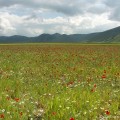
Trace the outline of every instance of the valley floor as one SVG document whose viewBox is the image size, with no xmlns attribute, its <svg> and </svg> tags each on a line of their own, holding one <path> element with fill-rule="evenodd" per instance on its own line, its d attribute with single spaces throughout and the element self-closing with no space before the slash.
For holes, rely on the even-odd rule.
<svg viewBox="0 0 120 120">
<path fill-rule="evenodd" d="M 0 120 L 4 119 L 7 120 L 98 120 L 103 119 L 118 120 L 120 119 L 120 48 L 119 44 L 83 44 L 43 44 L 28 44 L 0 45 Z"/>
</svg>

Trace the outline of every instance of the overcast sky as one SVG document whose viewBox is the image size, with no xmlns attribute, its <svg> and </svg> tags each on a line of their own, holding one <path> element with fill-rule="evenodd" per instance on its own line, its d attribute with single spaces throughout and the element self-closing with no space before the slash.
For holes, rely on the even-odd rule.
<svg viewBox="0 0 120 120">
<path fill-rule="evenodd" d="M 88 33 L 102 31 L 119 26 L 120 26 L 120 0 L 0 0 L 0 36 L 3 35 L 9 35 L 7 36 L 14 35 L 37 36 L 43 33 L 51 33 L 49 34 L 58 33 L 65 34 L 84 33 Z"/>
</svg>

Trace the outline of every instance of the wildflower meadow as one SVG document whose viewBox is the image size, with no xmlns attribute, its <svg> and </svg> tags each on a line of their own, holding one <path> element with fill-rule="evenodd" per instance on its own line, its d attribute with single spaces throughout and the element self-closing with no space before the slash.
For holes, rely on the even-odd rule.
<svg viewBox="0 0 120 120">
<path fill-rule="evenodd" d="M 27 44 L 21 45 L 0 45 L 0 120 L 120 120 L 120 45 L 99 45 L 65 44 Z"/>
</svg>

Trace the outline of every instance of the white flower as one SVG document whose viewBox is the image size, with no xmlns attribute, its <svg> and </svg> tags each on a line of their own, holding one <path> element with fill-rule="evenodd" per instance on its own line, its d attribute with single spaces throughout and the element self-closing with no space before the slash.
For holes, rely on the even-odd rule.
<svg viewBox="0 0 120 120">
<path fill-rule="evenodd" d="M 66 107 L 66 109 L 70 109 L 70 107 Z"/>
<path fill-rule="evenodd" d="M 5 112 L 5 109 L 2 109 L 2 112 Z"/>
</svg>

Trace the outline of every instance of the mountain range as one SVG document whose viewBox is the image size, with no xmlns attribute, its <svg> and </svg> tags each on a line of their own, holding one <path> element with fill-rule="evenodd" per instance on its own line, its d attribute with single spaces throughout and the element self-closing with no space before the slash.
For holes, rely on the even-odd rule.
<svg viewBox="0 0 120 120">
<path fill-rule="evenodd" d="M 115 28 L 114 28 L 106 31 L 94 33 L 86 34 L 69 34 L 71 35 L 63 34 L 56 33 L 54 34 L 42 34 L 38 36 L 34 37 L 29 37 L 17 35 L 11 36 L 0 36 L 0 43 L 37 43 L 41 42 L 50 43 L 56 42 L 54 43 L 67 43 L 71 42 L 70 43 L 74 42 L 91 43 L 115 43 L 120 42 L 120 26 Z"/>
</svg>

